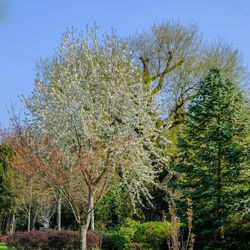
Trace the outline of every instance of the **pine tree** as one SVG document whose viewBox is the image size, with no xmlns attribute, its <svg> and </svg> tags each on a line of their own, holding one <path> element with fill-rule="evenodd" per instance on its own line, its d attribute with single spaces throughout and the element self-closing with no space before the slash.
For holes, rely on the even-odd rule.
<svg viewBox="0 0 250 250">
<path fill-rule="evenodd" d="M 187 115 L 186 125 L 184 131 L 180 137 L 178 143 L 179 153 L 179 162 L 175 169 L 181 174 L 177 185 L 183 192 L 183 193 L 191 198 L 194 204 L 194 224 L 196 231 L 196 237 L 198 241 L 218 240 L 223 242 L 223 228 L 226 224 L 233 205 L 242 194 L 239 184 L 243 181 L 242 176 L 244 169 L 246 158 L 246 147 L 244 144 L 244 138 L 246 138 L 246 124 L 247 117 L 244 113 L 243 109 L 245 100 L 238 84 L 232 81 L 218 68 L 211 68 L 204 80 L 200 82 L 197 93 L 190 103 Z"/>
</svg>

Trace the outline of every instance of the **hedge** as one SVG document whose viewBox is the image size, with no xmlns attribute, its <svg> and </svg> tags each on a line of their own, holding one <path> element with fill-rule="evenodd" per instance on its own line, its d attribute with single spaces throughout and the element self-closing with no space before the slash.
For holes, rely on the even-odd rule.
<svg viewBox="0 0 250 250">
<path fill-rule="evenodd" d="M 41 231 L 19 232 L 12 234 L 7 237 L 7 247 L 14 247 L 18 250 L 29 250 L 33 249 L 52 250 L 64 250 L 79 249 L 80 241 L 80 237 L 79 232 L 67 230 L 63 231 L 50 230 L 52 231 L 44 231 L 46 232 Z M 87 244 L 88 248 L 101 248 L 102 244 L 103 235 L 98 232 L 87 232 Z"/>
</svg>

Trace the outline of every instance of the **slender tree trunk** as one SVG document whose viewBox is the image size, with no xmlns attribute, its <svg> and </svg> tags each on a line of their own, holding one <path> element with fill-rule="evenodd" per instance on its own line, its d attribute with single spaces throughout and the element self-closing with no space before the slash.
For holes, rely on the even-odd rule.
<svg viewBox="0 0 250 250">
<path fill-rule="evenodd" d="M 12 217 L 10 227 L 10 234 L 13 234 L 15 230 L 16 220 L 16 214 L 13 214 Z"/>
<path fill-rule="evenodd" d="M 94 210 L 93 210 L 90 215 L 91 219 L 90 217 L 90 230 L 92 230 L 93 232 L 94 228 Z"/>
<path fill-rule="evenodd" d="M 28 212 L 28 232 L 30 231 L 31 227 L 31 207 L 32 197 L 33 185 L 32 187 L 33 182 L 31 178 L 30 183 L 30 195 L 29 197 L 30 201 L 29 199 Z"/>
<path fill-rule="evenodd" d="M 62 200 L 61 196 L 61 192 L 59 192 L 59 194 L 57 204 L 57 228 L 60 232 L 61 230 L 61 204 Z"/>
<path fill-rule="evenodd" d="M 82 224 L 80 226 L 80 249 L 83 250 L 87 250 L 87 229 L 86 225 Z"/>
<path fill-rule="evenodd" d="M 14 233 L 15 229 L 16 221 L 16 209 L 17 211 L 16 206 L 13 211 L 13 214 L 11 219 L 10 228 L 10 232 L 9 230 L 10 234 Z"/>
<path fill-rule="evenodd" d="M 94 205 L 94 195 L 92 191 L 90 189 L 89 191 L 88 204 L 87 215 L 85 220 L 80 225 L 80 249 L 83 250 L 87 250 L 87 232 L 91 218 L 91 212 L 93 211 Z"/>
<path fill-rule="evenodd" d="M 88 211 L 90 211 L 89 215 L 90 219 L 89 217 L 90 223 L 90 229 L 93 230 L 94 230 L 94 195 L 92 191 L 90 191 L 89 194 L 89 202 Z"/>
<path fill-rule="evenodd" d="M 50 225 L 50 219 L 49 218 L 45 218 L 43 225 L 44 228 L 49 229 Z"/>
<path fill-rule="evenodd" d="M 28 233 L 30 231 L 31 227 L 31 208 L 29 204 L 28 213 L 28 228 L 27 226 Z"/>
<path fill-rule="evenodd" d="M 32 225 L 31 226 L 33 231 L 35 229 L 35 225 L 37 216 L 37 211 L 36 211 L 34 216 L 32 220 Z"/>
</svg>

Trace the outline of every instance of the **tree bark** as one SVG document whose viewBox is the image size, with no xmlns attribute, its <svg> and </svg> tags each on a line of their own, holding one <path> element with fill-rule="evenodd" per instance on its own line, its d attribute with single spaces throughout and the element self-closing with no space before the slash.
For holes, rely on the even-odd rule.
<svg viewBox="0 0 250 250">
<path fill-rule="evenodd" d="M 90 217 L 90 230 L 94 231 L 94 211 L 93 209 L 90 215 L 91 219 Z"/>
<path fill-rule="evenodd" d="M 10 232 L 9 230 L 10 234 L 13 234 L 15 232 L 16 220 L 16 208 L 15 206 L 11 220 L 10 227 Z"/>
<path fill-rule="evenodd" d="M 29 206 L 28 211 L 28 228 L 27 229 L 29 233 L 31 226 L 31 209 Z"/>
<path fill-rule="evenodd" d="M 80 249 L 83 250 L 87 250 L 87 229 L 86 225 L 82 224 L 80 226 Z"/>
<path fill-rule="evenodd" d="M 91 214 L 93 210 L 94 206 L 94 195 L 92 191 L 90 190 L 89 189 L 88 205 L 87 214 L 85 218 L 80 224 L 80 249 L 83 250 L 87 250 L 87 232 L 90 222 L 91 218 Z"/>
<path fill-rule="evenodd" d="M 30 186 L 30 193 L 29 193 L 30 195 L 29 200 L 30 198 L 28 208 L 28 232 L 30 231 L 31 227 L 31 206 L 33 195 L 32 190 L 33 192 L 33 185 L 32 187 L 33 182 L 31 178 L 30 180 L 30 184 L 29 182 Z"/>
<path fill-rule="evenodd" d="M 57 228 L 60 232 L 61 230 L 61 204 L 62 200 L 61 196 L 61 192 L 59 192 L 59 194 L 57 204 Z"/>
<path fill-rule="evenodd" d="M 33 231 L 35 229 L 35 225 L 37 216 L 37 211 L 36 211 L 34 217 L 33 215 L 32 224 L 31 226 Z"/>
<path fill-rule="evenodd" d="M 94 196 L 92 191 L 89 191 L 89 204 L 88 208 L 90 224 L 91 227 L 89 228 L 92 230 L 94 230 Z"/>
</svg>

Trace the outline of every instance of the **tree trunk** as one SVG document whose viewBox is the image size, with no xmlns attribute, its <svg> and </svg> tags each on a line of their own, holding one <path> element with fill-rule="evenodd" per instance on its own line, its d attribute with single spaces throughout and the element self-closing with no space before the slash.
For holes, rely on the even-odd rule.
<svg viewBox="0 0 250 250">
<path fill-rule="evenodd" d="M 93 210 L 90 215 L 90 230 L 94 231 L 94 210 Z"/>
<path fill-rule="evenodd" d="M 87 229 L 86 225 L 82 224 L 80 226 L 80 249 L 83 250 L 87 250 Z"/>
<path fill-rule="evenodd" d="M 59 194 L 57 204 L 57 228 L 60 232 L 61 230 L 61 204 L 62 200 L 61 196 L 61 192 L 59 192 Z"/>
<path fill-rule="evenodd" d="M 10 232 L 9 230 L 10 234 L 13 234 L 15 232 L 16 220 L 16 208 L 15 206 L 11 220 L 10 227 Z"/>
<path fill-rule="evenodd" d="M 15 230 L 16 219 L 16 216 L 17 215 L 13 214 L 11 219 L 10 228 L 10 232 L 8 233 L 13 234 Z"/>
<path fill-rule="evenodd" d="M 29 233 L 31 226 L 31 209 L 29 206 L 28 211 L 28 228 L 27 229 Z"/>
<path fill-rule="evenodd" d="M 33 185 L 32 179 L 30 179 L 30 191 L 29 195 L 30 194 L 29 198 L 28 213 L 28 232 L 30 231 L 31 227 L 31 210 L 32 196 L 33 192 L 32 194 L 33 188 L 32 183 Z"/>
<path fill-rule="evenodd" d="M 49 229 L 50 225 L 50 217 L 46 214 L 42 216 L 41 217 L 39 220 L 41 224 L 42 224 L 44 228 Z"/>
<path fill-rule="evenodd" d="M 32 230 L 35 230 L 35 225 L 37 216 L 37 212 L 36 210 L 34 217 L 33 215 L 32 223 L 31 227 L 32 225 Z"/>
<path fill-rule="evenodd" d="M 94 196 L 92 191 L 89 191 L 89 203 L 88 208 L 90 224 L 90 229 L 93 230 L 94 230 Z"/>
<path fill-rule="evenodd" d="M 90 190 L 89 189 L 88 205 L 87 214 L 84 221 L 83 220 L 81 224 L 80 222 L 80 249 L 83 250 L 87 250 L 87 232 L 90 222 L 91 218 L 91 214 L 93 210 L 94 206 L 94 195 L 92 191 Z"/>
</svg>

